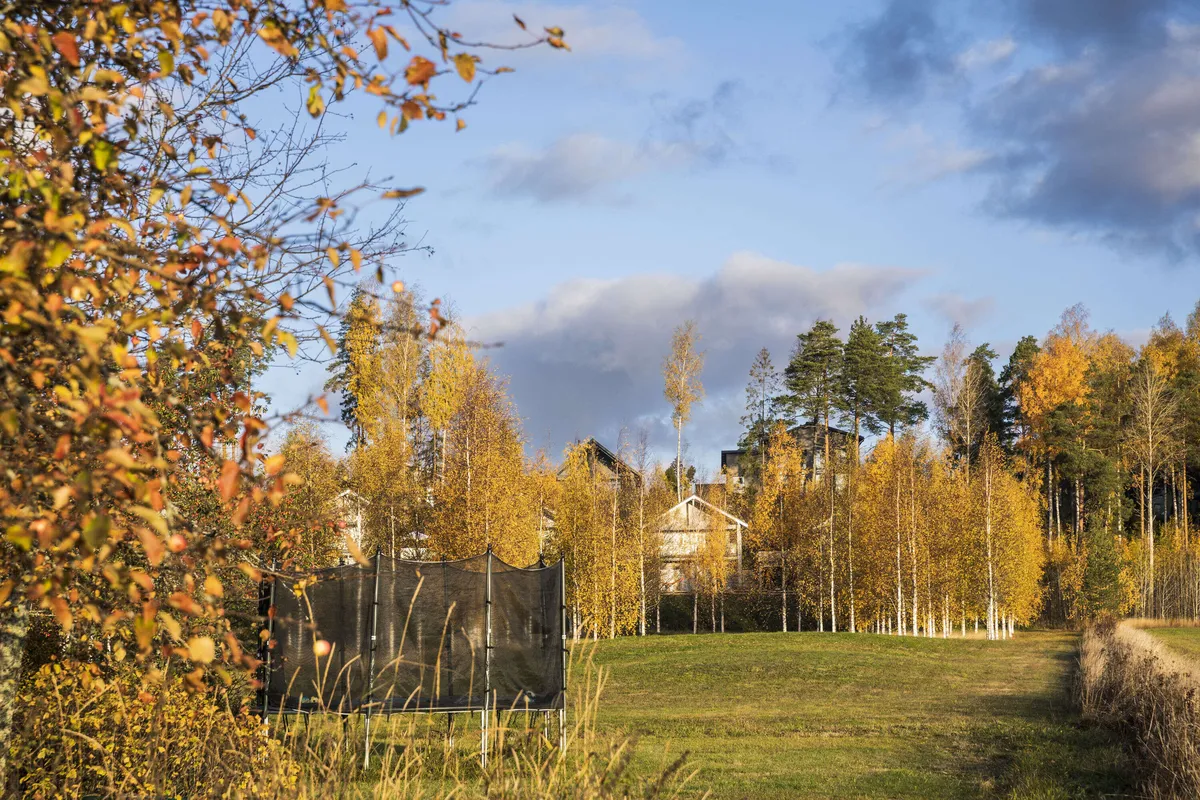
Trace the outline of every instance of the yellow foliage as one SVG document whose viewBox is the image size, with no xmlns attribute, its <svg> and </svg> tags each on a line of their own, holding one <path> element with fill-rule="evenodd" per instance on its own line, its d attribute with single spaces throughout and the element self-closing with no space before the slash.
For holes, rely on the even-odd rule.
<svg viewBox="0 0 1200 800">
<path fill-rule="evenodd" d="M 92 664 L 70 661 L 45 665 L 24 684 L 17 698 L 15 729 L 8 753 L 24 796 L 42 798 L 76 798 L 92 794 L 108 796 L 191 796 L 200 790 L 209 797 L 257 796 L 260 786 L 296 786 L 301 772 L 278 741 L 262 736 L 260 721 L 246 709 L 232 710 L 227 691 L 193 690 L 181 678 L 154 673 L 147 679 L 133 668 L 122 666 L 114 673 Z"/>
</svg>

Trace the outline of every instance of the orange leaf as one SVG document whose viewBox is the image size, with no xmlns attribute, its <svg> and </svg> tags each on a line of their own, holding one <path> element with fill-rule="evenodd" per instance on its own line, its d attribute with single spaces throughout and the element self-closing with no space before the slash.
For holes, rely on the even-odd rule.
<svg viewBox="0 0 1200 800">
<path fill-rule="evenodd" d="M 523 30 L 527 30 L 526 23 L 518 16 L 514 13 L 513 18 L 517 25 Z"/>
<path fill-rule="evenodd" d="M 437 72 L 436 64 L 427 59 L 419 55 L 414 56 L 407 68 L 405 74 L 407 82 L 411 85 L 418 85 L 427 84 Z"/>
<path fill-rule="evenodd" d="M 69 434 L 63 434 L 57 438 L 56 447 L 54 451 L 54 459 L 61 460 L 67 456 L 70 450 L 71 438 Z"/>
<path fill-rule="evenodd" d="M 325 415 L 329 415 L 329 410 L 328 403 L 326 399 L 325 395 L 319 395 L 315 401 Z"/>
<path fill-rule="evenodd" d="M 381 28 L 372 28 L 367 31 L 367 35 L 371 40 L 375 50 L 378 59 L 382 61 L 386 58 L 388 50 L 386 32 Z"/>
<path fill-rule="evenodd" d="M 226 460 L 222 466 L 221 475 L 218 484 L 222 499 L 227 502 L 232 498 L 236 490 L 240 470 L 237 462 L 232 460 Z"/>
<path fill-rule="evenodd" d="M 138 526 L 136 531 L 148 561 L 153 566 L 157 566 L 161 563 L 165 548 L 161 539 L 152 531 L 146 528 Z"/>
<path fill-rule="evenodd" d="M 55 47 L 65 60 L 73 66 L 78 66 L 80 62 L 76 41 L 74 35 L 69 32 L 64 31 L 54 35 L 51 39 Z"/>
</svg>

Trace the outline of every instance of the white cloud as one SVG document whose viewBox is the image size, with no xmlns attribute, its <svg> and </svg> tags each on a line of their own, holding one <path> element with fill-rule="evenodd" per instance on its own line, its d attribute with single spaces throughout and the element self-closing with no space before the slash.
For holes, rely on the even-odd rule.
<svg viewBox="0 0 1200 800">
<path fill-rule="evenodd" d="M 993 66 L 1007 61 L 1013 56 L 1017 49 L 1016 41 L 1010 37 L 1005 37 L 1000 39 L 978 42 L 959 55 L 957 60 L 960 70 L 969 71 Z"/>
<path fill-rule="evenodd" d="M 787 361 L 795 336 L 819 318 L 831 318 L 844 329 L 860 314 L 876 319 L 894 312 L 893 300 L 923 276 L 918 270 L 847 263 L 820 271 L 747 252 L 733 254 L 714 275 L 642 275 L 613 279 L 574 279 L 554 286 L 541 301 L 466 320 L 473 339 L 504 344 L 488 353 L 501 372 L 511 376 L 511 391 L 526 420 L 530 437 L 537 445 L 549 441 L 554 454 L 569 439 L 594 435 L 613 443 L 621 426 L 646 424 L 664 453 L 673 447 L 668 410 L 662 398 L 660 367 L 673 327 L 689 317 L 697 321 L 708 357 L 702 379 L 708 394 L 688 434 L 701 461 L 737 442 L 742 392 L 751 360 L 760 347 L 769 346 L 778 364 Z"/>
<path fill-rule="evenodd" d="M 888 146 L 902 155 L 901 163 L 888 174 L 888 183 L 904 185 L 917 185 L 936 181 L 953 175 L 966 173 L 984 166 L 991 160 L 992 154 L 984 149 L 963 147 L 951 140 L 938 140 L 918 123 L 892 131 L 888 137 Z M 871 131 L 886 130 L 887 123 L 872 122 Z"/>
</svg>

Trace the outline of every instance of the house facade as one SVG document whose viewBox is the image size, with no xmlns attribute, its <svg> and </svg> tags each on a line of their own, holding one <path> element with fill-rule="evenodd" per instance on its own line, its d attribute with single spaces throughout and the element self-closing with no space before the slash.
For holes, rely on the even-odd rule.
<svg viewBox="0 0 1200 800">
<path fill-rule="evenodd" d="M 740 587 L 744 566 L 745 522 L 697 495 L 693 494 L 664 513 L 659 520 L 662 592 L 667 593 L 691 593 L 695 591 L 702 558 L 711 536 L 720 536 L 723 541 L 728 585 L 732 588 Z"/>
</svg>

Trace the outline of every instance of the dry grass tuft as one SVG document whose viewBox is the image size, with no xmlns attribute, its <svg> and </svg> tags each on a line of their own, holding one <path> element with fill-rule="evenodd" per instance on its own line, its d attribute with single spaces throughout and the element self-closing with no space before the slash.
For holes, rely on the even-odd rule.
<svg viewBox="0 0 1200 800">
<path fill-rule="evenodd" d="M 1080 646 L 1080 666 L 1077 682 L 1078 701 L 1085 717 L 1120 730 L 1130 736 L 1143 760 L 1145 791 L 1152 798 L 1200 798 L 1200 712 L 1197 695 L 1200 684 L 1200 666 L 1171 652 L 1138 626 L 1108 620 L 1085 629 Z"/>
<path fill-rule="evenodd" d="M 629 767 L 635 749 L 629 740 L 599 734 L 595 726 L 605 677 L 586 653 L 571 665 L 572 692 L 569 698 L 567 746 L 560 752 L 555 720 L 541 713 L 499 713 L 491 729 L 488 768 L 480 767 L 478 714 L 458 718 L 449 737 L 446 714 L 405 714 L 372 720 L 370 769 L 363 767 L 365 736 L 361 717 L 315 715 L 306 719 L 272 717 L 267 730 L 244 710 L 234 711 L 214 695 L 188 693 L 170 680 L 151 694 L 138 686 L 134 674 L 103 678 L 95 665 L 66 665 L 44 670 L 19 700 L 17 735 L 10 749 L 19 795 L 32 798 L 115 797 L 262 798 L 266 800 L 331 798 L 461 800 L 484 798 L 606 800 L 620 798 L 675 798 L 695 774 L 684 768 L 686 754 L 663 765 L 653 777 L 634 775 Z"/>
</svg>

